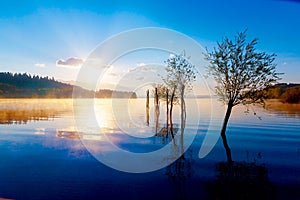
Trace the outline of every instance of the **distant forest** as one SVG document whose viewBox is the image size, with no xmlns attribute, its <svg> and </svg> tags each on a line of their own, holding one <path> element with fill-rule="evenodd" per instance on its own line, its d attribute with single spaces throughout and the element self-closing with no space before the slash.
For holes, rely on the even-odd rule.
<svg viewBox="0 0 300 200">
<path fill-rule="evenodd" d="M 268 99 L 279 99 L 284 103 L 300 103 L 300 84 L 293 84 L 281 83 L 266 89 Z"/>
<path fill-rule="evenodd" d="M 73 88 L 76 87 L 80 93 L 80 98 L 94 98 L 92 97 L 101 98 L 137 98 L 136 92 L 131 92 L 115 91 L 107 89 L 100 90 L 95 92 L 91 90 L 87 90 L 79 87 L 64 83 L 58 82 L 53 78 L 36 76 L 36 75 L 32 76 L 25 73 L 18 73 L 0 72 L 0 98 L 72 98 Z"/>
</svg>

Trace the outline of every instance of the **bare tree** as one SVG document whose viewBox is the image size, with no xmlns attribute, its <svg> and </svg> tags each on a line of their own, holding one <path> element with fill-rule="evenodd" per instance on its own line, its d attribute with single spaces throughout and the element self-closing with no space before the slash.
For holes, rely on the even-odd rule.
<svg viewBox="0 0 300 200">
<path fill-rule="evenodd" d="M 226 152 L 228 162 L 232 163 L 231 151 L 226 138 L 226 129 L 233 107 L 240 104 L 250 104 L 258 102 L 263 102 L 264 98 L 264 89 L 269 86 L 275 83 L 279 80 L 278 74 L 276 71 L 276 65 L 274 62 L 276 55 L 274 54 L 268 54 L 265 52 L 258 52 L 256 49 L 257 39 L 254 39 L 248 43 L 246 41 L 246 31 L 238 33 L 233 40 L 226 38 L 222 40 L 222 42 L 218 43 L 216 48 L 206 54 L 206 58 L 210 64 L 208 67 L 208 75 L 213 78 L 216 82 L 215 92 L 227 106 L 227 109 L 221 131 L 221 135 Z"/>
<path fill-rule="evenodd" d="M 170 115 L 169 114 L 170 111 L 169 106 L 170 104 L 169 97 L 170 99 L 169 90 L 165 85 L 161 84 L 153 84 L 153 88 L 152 92 L 154 96 L 157 96 L 157 100 L 156 98 L 155 101 L 159 101 L 160 100 L 165 101 L 166 105 L 166 127 L 161 130 L 160 132 L 166 134 L 166 137 L 168 137 L 169 118 Z M 173 97 L 173 103 L 177 102 L 176 101 L 176 98 Z M 171 116 L 170 121 L 171 127 L 172 125 L 172 118 Z M 174 137 L 172 132 L 172 137 Z M 171 106 L 172 108 L 174 107 L 172 106 Z"/>
<path fill-rule="evenodd" d="M 146 92 L 146 123 L 148 127 L 149 125 L 149 117 L 150 119 L 149 112 L 149 108 L 150 110 L 149 103 L 149 97 L 150 99 L 149 94 L 149 88 Z"/>
</svg>

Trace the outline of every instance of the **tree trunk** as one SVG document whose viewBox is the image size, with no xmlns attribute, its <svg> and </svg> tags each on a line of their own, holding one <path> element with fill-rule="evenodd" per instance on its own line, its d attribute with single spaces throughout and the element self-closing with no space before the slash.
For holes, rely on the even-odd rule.
<svg viewBox="0 0 300 200">
<path fill-rule="evenodd" d="M 233 163 L 231 152 L 231 150 L 228 144 L 226 136 L 226 130 L 227 126 L 231 113 L 233 106 L 233 102 L 229 101 L 226 113 L 223 124 L 221 131 L 221 133 L 220 133 L 222 138 L 223 144 L 226 151 L 227 159 L 228 163 L 231 164 Z"/>
<path fill-rule="evenodd" d="M 172 119 L 173 106 L 174 102 L 175 94 L 176 89 L 175 88 L 172 92 L 171 98 L 170 101 L 170 114 L 169 112 L 170 118 L 170 130 L 172 137 L 173 138 L 174 138 L 173 129 L 173 117 Z"/>
<path fill-rule="evenodd" d="M 159 116 L 160 114 L 159 105 L 155 105 L 155 125 L 156 135 L 158 133 L 159 123 Z"/>
<path fill-rule="evenodd" d="M 147 90 L 146 93 L 146 108 L 150 109 L 149 108 L 149 90 Z"/>
<path fill-rule="evenodd" d="M 184 97 L 185 87 L 183 84 L 180 89 L 181 106 L 181 129 L 184 129 L 185 128 L 186 114 L 185 102 Z"/>
<path fill-rule="evenodd" d="M 158 90 L 159 89 L 155 88 L 155 105 L 158 105 L 159 103 L 159 101 L 158 98 L 159 100 L 158 95 Z"/>
<path fill-rule="evenodd" d="M 184 146 L 183 139 L 185 126 L 186 120 L 186 113 L 185 102 L 184 97 L 185 87 L 183 84 L 180 89 L 180 95 L 181 101 L 180 99 L 181 107 L 181 138 L 180 136 L 181 149 L 182 159 L 184 159 Z"/>
<path fill-rule="evenodd" d="M 166 136 L 168 139 L 168 135 L 169 127 L 168 129 L 169 119 L 169 99 L 168 88 L 166 91 Z"/>
<path fill-rule="evenodd" d="M 146 123 L 148 127 L 149 125 L 149 90 L 147 90 L 146 93 Z"/>
<path fill-rule="evenodd" d="M 159 89 L 155 88 L 155 95 L 154 99 L 155 107 L 155 122 L 156 126 L 155 124 L 156 130 L 156 134 L 158 133 L 159 117 L 160 113 L 159 106 L 158 94 L 158 90 Z"/>
</svg>

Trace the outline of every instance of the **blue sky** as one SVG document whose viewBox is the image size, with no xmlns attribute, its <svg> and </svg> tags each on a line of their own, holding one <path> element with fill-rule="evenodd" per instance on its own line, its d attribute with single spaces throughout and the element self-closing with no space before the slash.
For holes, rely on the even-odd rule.
<svg viewBox="0 0 300 200">
<path fill-rule="evenodd" d="M 69 58 L 84 59 L 103 41 L 114 34 L 134 28 L 149 27 L 162 27 L 176 30 L 190 36 L 203 46 L 210 49 L 225 36 L 231 37 L 238 32 L 247 28 L 249 39 L 256 37 L 260 40 L 257 49 L 277 54 L 278 71 L 285 73 L 282 81 L 300 83 L 299 73 L 300 67 L 300 4 L 295 1 L 262 0 L 244 1 L 238 0 L 230 1 L 179 1 L 175 0 L 128 1 L 87 1 L 66 0 L 62 1 L 35 0 L 21 1 L 1 1 L 0 14 L 0 71 L 21 72 L 55 77 L 56 79 L 69 81 L 75 80 L 80 67 L 64 65 L 58 65 L 58 59 L 63 63 Z"/>
</svg>

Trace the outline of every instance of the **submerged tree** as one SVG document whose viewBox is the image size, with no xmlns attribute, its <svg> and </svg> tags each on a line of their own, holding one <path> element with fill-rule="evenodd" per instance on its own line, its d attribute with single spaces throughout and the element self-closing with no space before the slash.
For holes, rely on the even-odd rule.
<svg viewBox="0 0 300 200">
<path fill-rule="evenodd" d="M 185 122 L 186 115 L 186 111 L 184 97 L 186 89 L 191 89 L 192 87 L 192 82 L 195 81 L 196 77 L 196 70 L 194 65 L 188 60 L 190 58 L 186 58 L 185 53 L 184 51 L 181 55 L 172 55 L 167 59 L 166 64 L 167 64 L 166 68 L 167 76 L 163 80 L 170 94 L 170 123 L 172 119 L 172 117 L 173 105 L 176 98 L 176 94 L 178 94 L 180 98 L 181 112 L 181 122 Z M 182 128 L 184 128 L 185 124 L 181 124 Z M 172 122 L 171 125 L 172 127 Z"/>
<path fill-rule="evenodd" d="M 227 109 L 221 131 L 221 135 L 226 152 L 228 163 L 232 163 L 231 151 L 226 138 L 226 128 L 233 107 L 239 104 L 250 104 L 263 101 L 265 97 L 264 89 L 269 86 L 275 83 L 279 80 L 278 74 L 276 71 L 275 54 L 268 54 L 265 52 L 259 52 L 256 50 L 257 38 L 248 43 L 246 41 L 246 31 L 238 33 L 234 40 L 231 40 L 227 38 L 223 39 L 222 42 L 218 43 L 216 48 L 206 54 L 206 58 L 210 64 L 208 67 L 208 75 L 216 81 L 216 93 L 220 98 L 227 106 Z"/>
<path fill-rule="evenodd" d="M 157 96 L 157 100 L 155 99 L 156 102 L 161 100 L 165 102 L 166 106 L 166 127 L 163 128 L 159 131 L 161 135 L 162 134 L 166 135 L 166 137 L 168 137 L 168 133 L 169 119 L 169 106 L 170 104 L 169 97 L 170 99 L 169 90 L 165 85 L 161 84 L 153 84 L 153 88 L 152 92 L 154 96 Z M 158 120 L 156 124 L 156 130 L 158 127 Z M 176 103 L 176 99 L 175 99 L 173 103 Z M 170 119 L 171 121 L 171 127 L 172 125 L 172 119 Z M 172 137 L 174 137 L 172 132 Z M 157 115 L 156 118 L 157 120 Z"/>
</svg>

